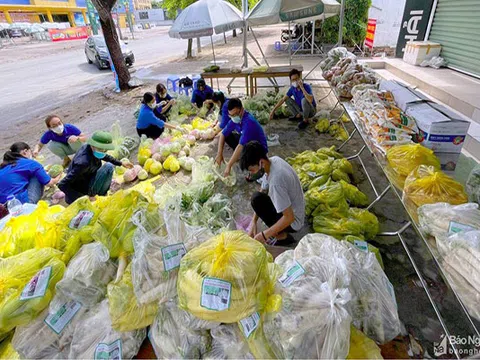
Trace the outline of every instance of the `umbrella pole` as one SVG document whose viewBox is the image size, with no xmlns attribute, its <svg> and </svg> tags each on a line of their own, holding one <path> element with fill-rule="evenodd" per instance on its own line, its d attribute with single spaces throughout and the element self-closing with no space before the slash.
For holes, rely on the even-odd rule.
<svg viewBox="0 0 480 360">
<path fill-rule="evenodd" d="M 338 42 L 337 46 L 342 46 L 343 38 L 343 30 L 344 18 L 345 4 L 345 0 L 341 0 L 340 16 L 339 23 L 339 27 Z"/>
<path fill-rule="evenodd" d="M 214 48 L 213 39 L 211 35 L 211 43 L 213 55 L 214 63 L 215 66 L 216 64 L 216 60 Z"/>
</svg>

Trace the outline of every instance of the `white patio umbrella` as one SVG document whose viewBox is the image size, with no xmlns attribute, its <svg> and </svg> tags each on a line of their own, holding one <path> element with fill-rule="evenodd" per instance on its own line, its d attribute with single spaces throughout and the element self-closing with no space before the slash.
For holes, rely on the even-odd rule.
<svg viewBox="0 0 480 360">
<path fill-rule="evenodd" d="M 243 28 L 244 22 L 241 12 L 234 5 L 222 0 L 200 0 L 184 9 L 174 22 L 169 31 L 169 36 L 173 38 L 188 39 L 210 36 L 211 37 L 214 60 L 216 63 L 212 35 L 226 32 L 238 28 Z"/>
</svg>

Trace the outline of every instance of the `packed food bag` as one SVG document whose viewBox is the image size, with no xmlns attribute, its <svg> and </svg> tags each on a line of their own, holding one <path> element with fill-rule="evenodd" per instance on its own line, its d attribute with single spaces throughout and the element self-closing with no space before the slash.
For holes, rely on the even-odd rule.
<svg viewBox="0 0 480 360">
<path fill-rule="evenodd" d="M 61 252 L 50 248 L 28 250 L 20 254 L 4 259 L 0 259 L 0 296 L 0 339 L 4 337 L 10 331 L 18 326 L 27 324 L 39 315 L 49 304 L 54 294 L 56 284 L 63 276 L 65 269 L 64 263 L 60 260 Z"/>
<path fill-rule="evenodd" d="M 102 358 L 106 359 L 111 358 L 126 359 L 130 359 L 137 355 L 140 348 L 146 336 L 146 329 L 141 329 L 128 332 L 118 332 L 112 328 L 109 312 L 108 300 L 104 300 L 93 309 L 83 316 L 80 323 L 76 327 L 73 335 L 68 358 L 73 359 L 93 359 Z"/>
<path fill-rule="evenodd" d="M 74 256 L 67 267 L 64 276 L 56 285 L 56 295 L 50 305 L 50 312 L 56 312 L 65 303 L 70 300 L 74 300 L 80 302 L 84 308 L 90 308 L 102 301 L 107 292 L 107 286 L 115 277 L 117 267 L 111 259 L 108 251 L 102 243 L 95 242 L 89 244 L 83 245 L 79 252 Z"/>
<path fill-rule="evenodd" d="M 276 301 L 276 297 L 269 293 L 271 280 L 268 265 L 273 260 L 262 244 L 252 239 L 242 231 L 228 231 L 215 236 L 187 253 L 181 261 L 177 288 L 180 307 L 188 311 L 197 317 L 205 320 L 229 323 L 236 322 L 252 314 L 257 311 L 261 313 L 269 306 L 269 302 Z"/>
<path fill-rule="evenodd" d="M 378 262 L 382 269 L 384 269 L 384 266 L 382 257 L 379 249 L 376 247 L 368 243 L 359 237 L 358 236 L 354 236 L 348 235 L 343 240 L 347 241 L 352 244 L 356 246 L 359 250 L 370 252 L 374 254 Z"/>
<path fill-rule="evenodd" d="M 151 327 L 149 337 L 156 355 L 158 359 L 201 359 L 210 347 L 211 339 L 208 330 L 219 326 L 219 324 L 197 319 L 183 310 L 178 308 L 176 302 L 172 301 L 166 303 L 161 306 L 153 324 Z M 182 322 L 184 319 L 193 321 Z M 196 327 L 188 327 L 193 325 Z"/>
<path fill-rule="evenodd" d="M 383 359 L 380 349 L 375 342 L 353 326 L 351 326 L 350 331 L 350 347 L 348 355 L 346 359 L 358 360 L 359 359 Z"/>
<path fill-rule="evenodd" d="M 388 163 L 387 171 L 391 174 L 391 179 L 395 186 L 403 190 L 405 180 L 407 176 L 420 165 L 432 166 L 436 170 L 440 170 L 440 162 L 433 151 L 419 144 L 412 145 L 408 144 L 406 145 L 401 145 L 395 146 L 388 150 L 386 156 Z"/>
<path fill-rule="evenodd" d="M 107 288 L 107 295 L 112 328 L 118 331 L 125 332 L 144 328 L 152 324 L 158 310 L 158 302 L 154 301 L 146 304 L 139 304 L 135 295 L 132 282 L 131 267 L 129 263 L 120 281 L 110 283 Z"/>
<path fill-rule="evenodd" d="M 57 205 L 49 207 L 47 203 L 43 201 L 39 201 L 35 210 L 31 213 L 27 215 L 22 215 L 10 218 L 3 229 L 0 233 L 0 257 L 4 258 L 22 253 L 27 250 L 35 248 L 53 248 L 60 249 L 60 237 L 62 229 L 58 229 L 52 219 L 60 214 L 64 210 L 63 206 Z"/>
<path fill-rule="evenodd" d="M 469 199 L 469 201 L 473 202 L 480 203 L 480 166 L 478 165 L 473 168 L 473 169 L 470 173 L 465 186 Z"/>
<path fill-rule="evenodd" d="M 405 181 L 403 196 L 404 201 L 412 204 L 416 207 L 426 204 L 445 202 L 455 205 L 462 204 L 468 202 L 468 197 L 462 185 L 447 175 L 431 166 L 420 165 L 409 175 Z"/>
<path fill-rule="evenodd" d="M 250 353 L 247 343 L 243 339 L 239 329 L 235 324 L 223 324 L 214 328 L 210 332 L 212 338 L 212 342 L 210 351 L 202 357 L 205 359 L 212 359 L 210 360 L 219 359 L 248 359 L 252 360 L 256 358 Z"/>
<path fill-rule="evenodd" d="M 13 347 L 11 342 L 13 334 L 9 336 L 9 337 L 1 341 L 0 342 L 0 359 L 16 360 L 20 359 L 20 356 Z"/>
</svg>

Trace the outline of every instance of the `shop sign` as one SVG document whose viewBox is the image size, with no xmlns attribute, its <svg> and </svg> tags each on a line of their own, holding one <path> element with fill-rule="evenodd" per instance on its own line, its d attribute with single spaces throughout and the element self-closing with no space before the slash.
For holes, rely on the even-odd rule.
<svg viewBox="0 0 480 360">
<path fill-rule="evenodd" d="M 371 49 L 373 49 L 374 43 L 374 38 L 376 27 L 377 20 L 375 19 L 368 19 L 366 36 L 364 44 L 365 44 L 365 46 Z"/>
<path fill-rule="evenodd" d="M 76 27 L 64 29 L 49 29 L 48 31 L 51 38 L 53 42 L 61 41 L 74 40 L 83 39 L 87 39 L 89 35 L 88 33 L 88 29 L 85 25 L 85 27 Z"/>
</svg>

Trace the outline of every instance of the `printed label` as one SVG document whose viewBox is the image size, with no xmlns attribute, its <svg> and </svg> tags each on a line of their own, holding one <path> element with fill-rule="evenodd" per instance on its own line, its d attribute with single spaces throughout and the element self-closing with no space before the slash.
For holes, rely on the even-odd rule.
<svg viewBox="0 0 480 360">
<path fill-rule="evenodd" d="M 94 213 L 90 211 L 80 210 L 76 216 L 72 218 L 69 224 L 69 228 L 75 230 L 76 230 L 80 229 L 89 224 L 94 215 Z"/>
<path fill-rule="evenodd" d="M 210 310 L 219 311 L 227 310 L 230 306 L 231 294 L 231 283 L 223 280 L 214 278 L 207 277 L 203 279 L 202 287 L 201 302 L 201 306 Z"/>
<path fill-rule="evenodd" d="M 295 280 L 305 273 L 305 271 L 301 265 L 296 261 L 294 265 L 293 265 L 280 277 L 278 281 L 280 282 L 283 287 L 287 287 L 291 285 Z"/>
<path fill-rule="evenodd" d="M 50 278 L 52 269 L 52 267 L 48 266 L 39 271 L 29 282 L 24 288 L 20 296 L 20 300 L 26 300 L 40 297 L 44 296 L 49 283 Z"/>
<path fill-rule="evenodd" d="M 240 324 L 241 324 L 244 335 L 247 338 L 256 330 L 259 325 L 260 321 L 260 317 L 258 312 L 255 312 L 255 313 L 248 317 L 240 320 Z"/>
<path fill-rule="evenodd" d="M 311 172 L 307 172 L 307 176 L 308 175 L 313 178 L 316 178 L 318 176 L 316 172 L 309 171 Z"/>
<path fill-rule="evenodd" d="M 56 334 L 60 334 L 63 330 L 70 322 L 75 315 L 81 308 L 81 303 L 71 300 L 70 301 L 62 305 L 57 312 L 53 314 L 49 314 L 44 321 Z"/>
<path fill-rule="evenodd" d="M 122 344 L 121 339 L 119 339 L 110 344 L 99 343 L 95 349 L 94 360 L 122 360 Z"/>
<path fill-rule="evenodd" d="M 364 252 L 368 252 L 368 243 L 364 241 L 358 240 L 354 240 L 354 245 L 360 250 Z"/>
<path fill-rule="evenodd" d="M 162 255 L 165 271 L 169 271 L 174 269 L 180 266 L 180 262 L 183 257 L 187 252 L 185 247 L 183 243 L 179 243 L 177 244 L 171 245 L 161 248 Z"/>
<path fill-rule="evenodd" d="M 461 232 L 471 231 L 473 230 L 477 230 L 477 229 L 471 226 L 453 221 L 450 221 L 449 226 L 448 232 L 449 234 L 453 234 Z"/>
</svg>

